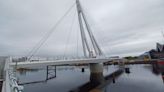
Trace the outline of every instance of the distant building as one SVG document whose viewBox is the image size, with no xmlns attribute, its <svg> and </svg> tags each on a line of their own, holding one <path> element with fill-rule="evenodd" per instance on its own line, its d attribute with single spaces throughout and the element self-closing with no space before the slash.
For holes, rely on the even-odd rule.
<svg viewBox="0 0 164 92">
<path fill-rule="evenodd" d="M 155 59 L 164 58 L 164 45 L 159 43 L 156 44 L 156 49 L 153 49 L 147 52 L 146 52 L 139 56 L 139 59 Z"/>
<path fill-rule="evenodd" d="M 144 53 L 137 58 L 140 59 L 145 59 L 143 60 L 147 59 L 151 59 L 150 53 L 148 52 L 146 52 Z"/>
<path fill-rule="evenodd" d="M 13 58 L 12 61 L 15 62 L 23 62 L 27 61 L 27 57 L 21 57 L 19 58 Z"/>
<path fill-rule="evenodd" d="M 164 58 L 164 45 L 159 43 L 157 43 L 156 46 L 156 50 L 154 49 L 150 50 L 149 53 L 152 59 L 155 59 Z"/>
<path fill-rule="evenodd" d="M 120 59 L 120 57 L 118 56 L 112 56 L 108 58 L 112 59 Z"/>
</svg>

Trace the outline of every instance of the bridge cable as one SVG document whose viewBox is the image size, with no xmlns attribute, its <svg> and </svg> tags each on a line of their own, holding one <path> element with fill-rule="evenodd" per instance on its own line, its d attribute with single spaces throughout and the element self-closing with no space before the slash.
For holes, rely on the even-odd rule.
<svg viewBox="0 0 164 92">
<path fill-rule="evenodd" d="M 78 54 L 79 42 L 79 31 L 77 29 L 76 27 L 76 29 L 77 35 L 76 33 L 77 37 L 76 35 L 77 39 L 76 37 L 77 41 L 76 44 L 77 42 L 76 46 L 77 44 L 77 49 L 76 54 L 78 58 Z"/>
<path fill-rule="evenodd" d="M 73 28 L 75 20 L 76 10 L 73 15 L 72 21 L 70 27 L 70 31 L 69 29 L 70 33 L 69 31 L 68 36 L 66 40 L 66 43 L 64 51 L 64 57 L 66 57 L 66 52 L 68 48 L 68 45 L 70 41 L 70 37 L 73 30 Z"/>
<path fill-rule="evenodd" d="M 106 56 L 103 51 L 105 50 L 103 48 L 99 48 L 102 50 L 102 56 L 105 57 L 106 57 Z M 86 14 L 85 12 L 86 12 L 83 8 L 83 13 Z M 103 46 L 102 42 L 99 42 L 99 44 L 101 44 Z M 87 16 L 84 17 L 87 19 Z M 89 24 L 88 23 L 88 25 L 89 25 Z M 93 34 L 93 33 L 92 32 L 92 34 Z M 94 36 L 95 38 L 95 35 Z M 102 40 L 102 39 L 101 38 L 101 40 Z M 96 39 L 96 41 L 97 41 L 97 40 Z M 99 46 L 98 45 L 98 47 L 99 47 Z"/>
<path fill-rule="evenodd" d="M 68 16 L 68 14 L 72 9 L 76 3 L 75 3 L 72 5 L 71 6 L 66 12 L 57 22 L 44 36 L 43 37 L 34 47 L 30 52 L 29 54 L 30 56 L 29 57 L 28 59 L 29 61 L 40 48 L 47 40 L 53 32 L 55 30 L 65 17 L 67 14 Z M 31 54 L 32 55 L 30 55 L 30 54 Z"/>
</svg>

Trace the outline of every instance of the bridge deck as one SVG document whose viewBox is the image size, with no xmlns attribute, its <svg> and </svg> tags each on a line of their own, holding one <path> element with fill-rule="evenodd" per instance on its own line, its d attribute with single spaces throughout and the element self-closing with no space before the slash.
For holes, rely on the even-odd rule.
<svg viewBox="0 0 164 92">
<path fill-rule="evenodd" d="M 17 65 L 18 68 L 25 68 L 30 67 L 30 68 L 34 67 L 34 68 L 38 66 L 38 67 L 42 67 L 50 65 L 67 65 L 71 64 L 69 65 L 74 64 L 82 64 L 97 63 L 102 63 L 110 61 L 110 59 L 102 59 L 92 58 L 90 59 L 77 59 L 67 60 L 63 60 L 49 61 L 29 61 L 21 62 L 17 63 Z M 15 66 L 16 64 L 16 63 L 10 63 L 11 66 Z"/>
</svg>

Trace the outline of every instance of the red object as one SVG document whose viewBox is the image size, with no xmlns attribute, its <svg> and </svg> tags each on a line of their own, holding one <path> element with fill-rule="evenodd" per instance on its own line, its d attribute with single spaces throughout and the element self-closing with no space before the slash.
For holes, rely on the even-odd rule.
<svg viewBox="0 0 164 92">
<path fill-rule="evenodd" d="M 164 65 L 164 61 L 158 61 L 158 64 Z"/>
<path fill-rule="evenodd" d="M 164 76 L 161 77 L 164 79 Z"/>
</svg>

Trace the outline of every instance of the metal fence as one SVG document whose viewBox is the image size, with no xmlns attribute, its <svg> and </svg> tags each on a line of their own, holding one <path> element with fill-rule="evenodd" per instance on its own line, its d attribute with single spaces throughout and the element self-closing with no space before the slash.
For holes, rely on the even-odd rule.
<svg viewBox="0 0 164 92">
<path fill-rule="evenodd" d="M 8 74 L 9 79 L 9 83 L 11 91 L 12 92 L 22 92 L 23 90 L 23 86 L 19 86 L 17 82 L 18 81 L 16 77 L 15 72 L 12 70 L 8 70 L 6 71 Z"/>
<path fill-rule="evenodd" d="M 15 71 L 14 73 L 14 68 L 9 66 L 9 63 L 13 62 L 11 60 L 11 58 L 7 58 L 5 62 L 4 70 L 5 80 L 5 86 L 4 84 L 2 92 L 23 92 L 23 86 L 19 86 L 17 82 L 16 73 Z"/>
</svg>

